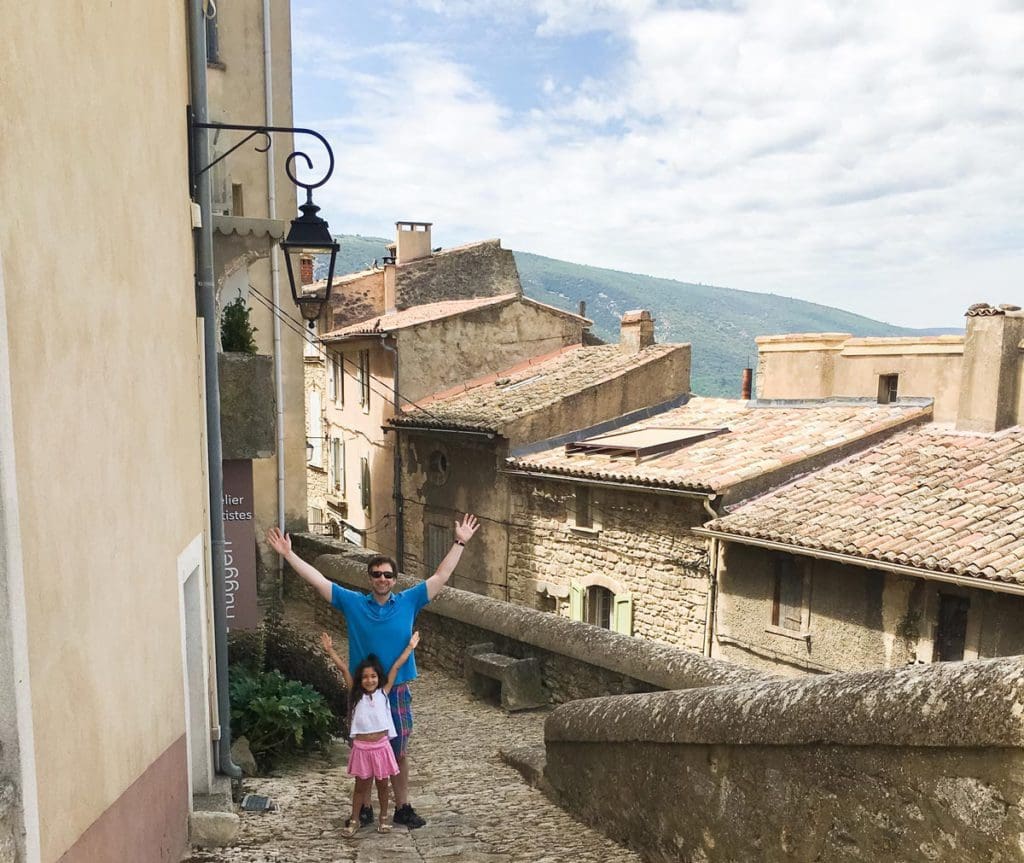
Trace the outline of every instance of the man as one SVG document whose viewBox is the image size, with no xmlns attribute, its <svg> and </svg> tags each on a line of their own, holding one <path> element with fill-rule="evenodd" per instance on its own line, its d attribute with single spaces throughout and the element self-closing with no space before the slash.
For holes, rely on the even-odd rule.
<svg viewBox="0 0 1024 863">
<path fill-rule="evenodd" d="M 267 531 L 267 542 L 317 594 L 345 615 L 349 644 L 349 668 L 354 669 L 370 652 L 377 655 L 385 669 L 394 663 L 408 643 L 413 631 L 415 617 L 445 586 L 458 563 L 467 542 L 472 539 L 480 524 L 475 516 L 466 514 L 461 522 L 455 522 L 453 545 L 430 578 L 404 591 L 393 593 L 398 567 L 392 558 L 381 555 L 371 558 L 367 565 L 370 593 L 366 595 L 334 584 L 315 568 L 301 559 L 292 551 L 290 538 L 274 526 Z M 408 798 L 408 744 L 413 722 L 411 698 L 408 683 L 417 676 L 414 656 L 410 656 L 398 672 L 395 685 L 389 695 L 397 736 L 391 741 L 401 773 L 392 778 L 395 801 L 394 823 L 416 828 L 423 826 L 426 821 L 413 810 Z M 368 823 L 373 819 L 372 809 L 365 807 L 359 819 Z"/>
</svg>

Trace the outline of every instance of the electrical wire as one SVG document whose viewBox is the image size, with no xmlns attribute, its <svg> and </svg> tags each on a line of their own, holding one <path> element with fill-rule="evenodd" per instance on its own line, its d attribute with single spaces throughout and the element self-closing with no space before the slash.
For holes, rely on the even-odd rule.
<svg viewBox="0 0 1024 863">
<path fill-rule="evenodd" d="M 315 348 L 321 357 L 326 360 L 330 359 L 330 354 L 321 344 L 308 339 L 308 329 L 300 322 L 254 287 L 250 285 L 252 291 L 263 305 L 289 327 Z M 373 390 L 379 397 L 389 401 L 393 398 L 394 390 L 389 382 L 375 376 L 366 369 L 365 373 L 368 379 L 388 388 L 386 394 Z M 431 418 L 441 422 L 440 418 L 413 400 L 402 395 L 400 390 L 397 394 L 400 401 L 412 406 L 421 411 Z M 356 363 L 341 353 L 342 363 L 347 363 L 358 371 L 360 370 Z"/>
</svg>

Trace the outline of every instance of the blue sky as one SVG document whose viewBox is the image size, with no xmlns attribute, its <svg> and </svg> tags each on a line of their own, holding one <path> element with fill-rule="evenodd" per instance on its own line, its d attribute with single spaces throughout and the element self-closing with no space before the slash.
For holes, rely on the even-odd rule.
<svg viewBox="0 0 1024 863">
<path fill-rule="evenodd" d="M 390 236 L 396 219 L 434 221 L 434 242 L 446 246 L 498 236 L 506 247 L 606 267 L 808 299 L 909 326 L 960 326 L 964 309 L 975 301 L 1024 303 L 1024 4 L 1018 0 L 857 1 L 667 2 L 640 0 L 418 0 L 365 2 L 292 0 L 295 119 L 328 135 L 339 166 L 317 199 L 335 231 Z"/>
</svg>

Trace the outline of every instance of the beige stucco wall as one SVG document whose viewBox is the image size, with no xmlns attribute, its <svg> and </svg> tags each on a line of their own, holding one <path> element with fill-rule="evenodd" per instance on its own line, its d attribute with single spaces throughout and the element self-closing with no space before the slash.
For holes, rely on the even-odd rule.
<svg viewBox="0 0 1024 863">
<path fill-rule="evenodd" d="M 57 4 L 5 4 L 5 46 L 0 63 L 0 181 L 7 213 L 0 223 L 0 260 L 6 307 L 13 412 L 0 420 L 12 425 L 23 562 L 42 861 L 54 861 L 185 731 L 176 560 L 192 539 L 206 529 L 200 358 L 196 326 L 184 108 L 188 100 L 184 6 L 180 4 L 99 4 L 79 0 Z M 145 69 L 145 89 L 130 87 Z M 59 237 L 59 255 L 50 246 Z"/>
<path fill-rule="evenodd" d="M 800 335 L 761 337 L 758 341 L 757 397 L 765 399 L 809 399 L 835 396 L 877 398 L 880 375 L 899 374 L 898 396 L 903 397 L 929 397 L 935 400 L 934 417 L 937 422 L 950 422 L 956 419 L 963 361 L 964 341 L 962 336 L 950 335 L 915 338 L 854 338 L 846 334 L 808 334 Z"/>
<path fill-rule="evenodd" d="M 392 399 L 393 363 L 392 355 L 382 347 L 379 337 L 329 346 L 330 354 L 343 357 L 343 380 L 344 402 L 328 400 L 326 384 L 323 389 L 325 426 L 328 437 L 335 436 L 345 441 L 345 485 L 343 499 L 347 505 L 347 522 L 357 529 L 366 532 L 365 545 L 394 555 L 393 446 L 392 436 L 383 434 L 383 424 L 394 414 Z M 364 349 L 369 351 L 371 377 L 369 403 L 365 407 L 360 405 L 357 372 L 358 352 Z M 368 512 L 362 507 L 361 458 L 369 459 L 371 505 Z M 330 363 L 325 365 L 324 375 L 329 373 Z"/>
<path fill-rule="evenodd" d="M 223 67 L 211 66 L 208 71 L 209 112 L 211 121 L 250 124 L 266 122 L 262 3 L 218 3 L 219 56 Z M 305 325 L 293 302 L 283 256 L 278 252 L 279 283 L 278 302 L 281 313 L 296 320 L 280 322 L 284 439 L 284 523 L 288 530 L 303 529 L 307 519 L 306 486 L 304 379 L 301 328 Z M 267 155 L 253 150 L 256 139 L 230 155 L 213 170 L 214 200 L 232 203 L 232 184 L 241 183 L 244 208 L 242 213 L 232 210 L 231 215 L 267 219 L 269 212 L 267 173 Z M 278 522 L 278 466 L 282 453 L 253 462 L 256 534 L 260 541 L 260 595 L 272 599 L 277 593 L 277 558 L 261 541 L 267 527 Z M 273 108 L 273 125 L 293 126 L 292 106 L 290 1 L 276 0 L 270 4 Z M 251 262 L 240 285 L 247 295 L 259 353 L 274 354 L 274 316 L 264 304 L 272 298 L 271 262 L 268 256 Z M 296 190 L 284 172 L 285 159 L 295 146 L 307 148 L 319 167 L 318 153 L 308 136 L 294 143 L 291 135 L 274 134 L 276 218 L 287 221 L 297 216 Z M 219 154 L 245 136 L 245 132 L 210 132 Z M 219 299 L 219 307 L 235 298 L 232 281 Z M 215 244 L 227 245 L 224 239 L 215 234 Z"/>
<path fill-rule="evenodd" d="M 705 517 L 700 501 L 688 498 L 630 492 L 593 487 L 591 495 L 596 531 L 573 528 L 572 519 L 576 484 L 513 477 L 512 515 L 509 536 L 508 572 L 511 602 L 529 607 L 555 611 L 567 617 L 569 581 L 600 575 L 616 583 L 618 592 L 630 592 L 633 598 L 633 635 L 699 652 L 703 650 L 708 588 L 708 564 L 705 540 L 688 534 L 687 527 L 701 524 Z"/>
<path fill-rule="evenodd" d="M 530 358 L 544 355 L 565 346 L 582 342 L 582 320 L 524 302 L 510 302 L 497 307 L 485 308 L 397 332 L 401 358 L 401 390 L 403 397 L 416 400 L 472 379 L 500 371 Z"/>
<path fill-rule="evenodd" d="M 719 554 L 719 593 L 713 656 L 780 674 L 869 670 L 932 661 L 939 592 L 964 596 L 970 600 L 964 658 L 968 659 L 1015 655 L 1024 651 L 1024 598 L 967 588 L 830 561 L 798 556 L 794 558 L 810 573 L 804 596 L 810 640 L 795 639 L 774 631 L 771 626 L 773 580 L 771 551 L 735 543 L 722 543 Z"/>
</svg>

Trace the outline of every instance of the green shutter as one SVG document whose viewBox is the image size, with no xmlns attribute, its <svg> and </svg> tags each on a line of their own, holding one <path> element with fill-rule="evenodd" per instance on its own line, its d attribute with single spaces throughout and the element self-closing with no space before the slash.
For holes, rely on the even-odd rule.
<svg viewBox="0 0 1024 863">
<path fill-rule="evenodd" d="M 570 583 L 569 594 L 569 603 L 570 619 L 578 621 L 583 621 L 584 590 L 574 581 Z"/>
<path fill-rule="evenodd" d="M 613 605 L 612 622 L 612 630 L 619 633 L 627 635 L 632 635 L 632 606 L 633 602 L 631 593 L 615 594 Z"/>
</svg>

